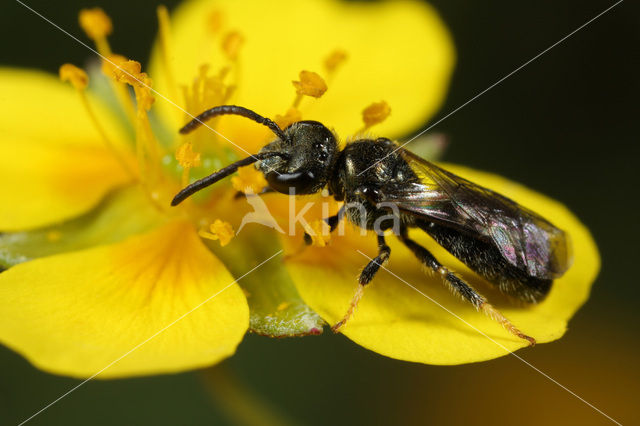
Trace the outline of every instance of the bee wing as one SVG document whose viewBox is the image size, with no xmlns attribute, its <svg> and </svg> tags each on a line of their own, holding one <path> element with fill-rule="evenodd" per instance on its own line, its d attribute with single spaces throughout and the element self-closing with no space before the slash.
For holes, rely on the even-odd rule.
<svg viewBox="0 0 640 426">
<path fill-rule="evenodd" d="M 559 277 L 567 270 L 571 263 L 570 246 L 567 235 L 539 215 L 508 198 L 447 171 L 421 158 L 407 150 L 401 149 L 401 154 L 420 178 L 421 182 L 394 188 L 382 188 L 382 201 L 394 203 L 399 209 L 425 218 L 492 242 L 509 263 L 537 278 L 550 279 Z"/>
</svg>

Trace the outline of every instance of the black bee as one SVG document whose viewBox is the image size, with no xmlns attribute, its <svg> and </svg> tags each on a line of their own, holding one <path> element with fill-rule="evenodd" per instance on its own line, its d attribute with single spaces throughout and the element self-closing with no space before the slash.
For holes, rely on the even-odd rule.
<svg viewBox="0 0 640 426">
<path fill-rule="evenodd" d="M 273 121 L 243 107 L 224 105 L 207 110 L 182 128 L 179 132 L 185 135 L 213 116 L 230 114 L 243 116 L 266 126 L 278 137 L 262 148 L 257 154 L 238 161 L 186 187 L 176 195 L 171 204 L 175 206 L 194 193 L 232 174 L 240 167 L 256 163 L 256 168 L 264 174 L 271 190 L 286 194 L 313 194 L 326 187 L 334 198 L 345 203 L 337 214 L 326 219 L 332 232 L 344 216 L 352 223 L 377 232 L 378 254 L 360 273 L 358 290 L 345 317 L 332 328 L 335 332 L 349 319 L 365 288 L 391 254 L 383 232 L 390 230 L 404 243 L 423 264 L 441 276 L 453 291 L 500 323 L 513 334 L 535 345 L 535 339 L 520 332 L 479 293 L 438 261 L 429 251 L 408 236 L 408 228 L 418 227 L 479 275 L 508 295 L 528 303 L 541 302 L 550 291 L 553 279 L 561 277 L 571 264 L 570 243 L 565 233 L 540 216 L 508 198 L 453 174 L 419 157 L 386 138 L 355 140 L 340 151 L 334 134 L 319 121 L 299 121 L 283 130 Z"/>
</svg>

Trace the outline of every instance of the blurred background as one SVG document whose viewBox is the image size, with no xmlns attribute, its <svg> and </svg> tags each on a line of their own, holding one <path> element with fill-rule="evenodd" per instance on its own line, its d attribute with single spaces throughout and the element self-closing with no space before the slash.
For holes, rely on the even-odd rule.
<svg viewBox="0 0 640 426">
<path fill-rule="evenodd" d="M 637 207 L 640 76 L 640 16 L 631 1 L 627 0 L 435 127 L 434 131 L 447 133 L 451 143 L 443 159 L 503 175 L 564 202 L 593 232 L 604 262 L 590 299 L 571 321 L 568 333 L 559 341 L 517 354 L 622 424 L 640 424 L 639 313 L 640 287 L 635 269 L 640 241 Z M 273 340 L 249 334 L 236 355 L 212 371 L 113 381 L 93 380 L 31 421 L 30 424 L 130 424 L 179 425 L 240 424 L 252 413 L 264 422 L 319 425 L 385 424 L 600 425 L 612 424 L 608 419 L 511 355 L 485 363 L 450 367 L 420 365 L 388 359 L 355 345 L 344 337 L 327 332 L 321 336 L 298 339 Z M 459 57 L 447 100 L 434 120 L 447 114 L 613 4 L 614 0 L 516 2 L 503 0 L 490 2 L 437 0 L 433 3 L 452 32 Z M 4 1 L 0 6 L 1 66 L 31 67 L 56 72 L 62 62 L 84 63 L 90 52 L 15 2 Z M 101 5 L 110 14 L 117 28 L 110 41 L 117 51 L 134 58 L 147 58 L 156 31 L 155 2 L 112 0 L 107 2 L 27 0 L 27 4 L 75 35 L 82 35 L 76 22 L 79 8 Z M 0 346 L 0 424 L 17 424 L 80 382 L 39 372 L 16 354 Z M 172 9 L 179 2 L 172 0 L 163 2 Z M 211 392 L 211 380 L 218 384 Z"/>
</svg>

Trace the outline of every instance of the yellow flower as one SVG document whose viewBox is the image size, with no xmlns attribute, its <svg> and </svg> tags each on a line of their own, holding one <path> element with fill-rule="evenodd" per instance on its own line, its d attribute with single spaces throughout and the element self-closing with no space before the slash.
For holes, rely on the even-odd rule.
<svg viewBox="0 0 640 426">
<path fill-rule="evenodd" d="M 418 0 L 350 4 L 336 0 L 198 1 L 183 4 L 170 20 L 165 8 L 158 8 L 160 33 L 148 72 L 136 62 L 113 53 L 106 37 L 115 29 L 107 15 L 98 9 L 82 11 L 79 22 L 105 59 L 86 73 L 70 65 L 63 65 L 59 76 L 71 85 L 38 71 L 0 69 L 0 192 L 0 263 L 8 269 L 0 275 L 0 340 L 43 370 L 78 377 L 118 377 L 181 371 L 211 365 L 231 355 L 248 330 L 270 336 L 316 334 L 342 317 L 354 291 L 357 273 L 367 261 L 358 251 L 374 255 L 375 241 L 350 228 L 345 235 L 322 236 L 324 212 L 316 205 L 306 213 L 307 226 L 299 226 L 295 237 L 276 232 L 290 212 L 286 195 L 236 197 L 239 190 L 258 193 L 265 183 L 262 176 L 247 172 L 215 185 L 177 207 L 168 206 L 173 195 L 186 184 L 260 148 L 273 137 L 263 128 L 239 117 L 222 117 L 184 137 L 177 131 L 193 115 L 213 106 L 233 102 L 285 123 L 307 118 L 324 122 L 344 139 L 362 130 L 363 107 L 378 102 L 364 113 L 366 131 L 374 125 L 377 134 L 396 138 L 421 125 L 438 108 L 444 96 L 455 58 L 450 36 L 434 10 Z M 356 314 L 341 332 L 358 344 L 390 357 L 426 363 L 449 364 L 477 361 L 504 355 L 503 349 L 383 270 L 369 286 Z M 499 177 L 450 165 L 451 171 L 494 189 L 541 213 L 570 234 L 574 244 L 574 265 L 554 286 L 548 300 L 532 308 L 515 307 L 487 289 L 491 300 L 522 330 L 544 343 L 561 337 L 569 319 L 585 300 L 599 267 L 597 250 L 587 230 L 563 205 Z M 407 251 L 393 243 L 390 270 L 511 351 L 526 344 L 448 293 L 439 279 L 422 274 L 419 264 Z M 416 235 L 440 259 L 484 290 L 470 271 L 427 238 Z M 241 221 L 248 214 L 257 214 L 261 201 L 278 221 L 269 227 Z M 300 251 L 304 229 L 315 231 L 314 245 Z M 327 201 L 320 195 L 308 199 Z"/>
</svg>

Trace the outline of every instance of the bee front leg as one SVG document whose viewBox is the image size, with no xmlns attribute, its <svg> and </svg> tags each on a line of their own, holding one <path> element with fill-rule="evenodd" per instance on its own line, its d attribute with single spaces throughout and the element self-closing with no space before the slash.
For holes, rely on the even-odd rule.
<svg viewBox="0 0 640 426">
<path fill-rule="evenodd" d="M 338 332 L 341 327 L 344 326 L 349 319 L 353 314 L 359 302 L 363 295 L 365 286 L 371 281 L 384 263 L 389 259 L 391 250 L 389 246 L 387 245 L 383 234 L 378 234 L 378 255 L 365 266 L 359 276 L 358 283 L 358 287 L 352 299 L 348 310 L 343 319 L 333 326 L 331 331 Z"/>
<path fill-rule="evenodd" d="M 524 334 L 517 328 L 501 313 L 497 309 L 487 302 L 486 298 L 480 294 L 468 284 L 445 267 L 425 248 L 408 237 L 406 229 L 404 229 L 399 238 L 414 254 L 423 264 L 431 269 L 442 277 L 449 286 L 450 289 L 472 304 L 475 308 L 483 312 L 495 321 L 499 323 L 508 331 L 512 334 L 520 338 L 528 341 L 532 347 L 536 342 L 534 338 Z"/>
</svg>

